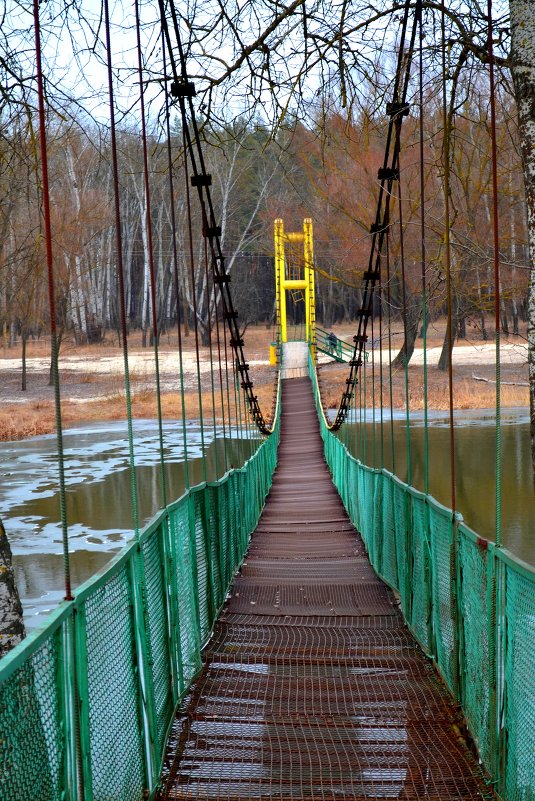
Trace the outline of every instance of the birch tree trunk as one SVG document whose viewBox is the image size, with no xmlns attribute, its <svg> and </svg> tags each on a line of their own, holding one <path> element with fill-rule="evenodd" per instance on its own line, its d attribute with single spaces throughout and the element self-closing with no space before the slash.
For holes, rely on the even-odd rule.
<svg viewBox="0 0 535 801">
<path fill-rule="evenodd" d="M 25 635 L 23 620 L 23 612 L 13 573 L 11 549 L 1 519 L 0 521 L 0 657 L 6 653 L 23 639 Z"/>
<path fill-rule="evenodd" d="M 530 280 L 528 298 L 528 356 L 530 395 L 531 438 L 532 460 L 535 468 L 535 18 L 533 0 L 510 0 L 511 32 L 511 68 L 518 114 L 518 127 L 523 166 L 523 170 L 526 200 L 530 266 Z"/>
</svg>

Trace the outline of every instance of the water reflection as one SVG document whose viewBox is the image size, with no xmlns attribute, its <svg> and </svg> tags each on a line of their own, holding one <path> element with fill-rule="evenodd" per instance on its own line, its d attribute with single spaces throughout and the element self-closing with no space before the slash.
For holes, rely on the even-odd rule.
<svg viewBox="0 0 535 801">
<path fill-rule="evenodd" d="M 495 451 L 496 445 L 494 415 L 492 411 L 459 411 L 455 416 L 456 505 L 470 527 L 486 538 L 495 540 L 495 505 L 496 483 Z M 502 439 L 502 544 L 529 563 L 535 564 L 535 507 L 530 450 L 529 417 L 526 409 L 508 409 L 503 412 Z M 451 507 L 450 449 L 448 414 L 440 412 L 431 412 L 429 418 L 429 492 L 445 506 Z M 372 412 L 368 411 L 366 425 L 357 423 L 349 427 L 349 443 L 351 451 L 368 464 L 381 466 L 381 436 L 380 413 L 376 412 L 375 427 L 372 422 Z M 385 467 L 392 469 L 393 450 L 395 472 L 402 480 L 407 480 L 407 430 L 403 416 L 397 414 L 393 422 L 393 448 L 389 413 L 385 412 L 383 418 L 383 450 Z M 419 489 L 424 489 L 424 431 L 423 414 L 411 414 L 410 435 L 410 460 L 412 484 Z"/>
<path fill-rule="evenodd" d="M 13 550 L 15 571 L 28 626 L 37 625 L 40 617 L 56 605 L 63 596 L 62 550 L 57 483 L 56 439 L 53 435 L 2 445 L 2 467 L 0 471 L 0 512 Z M 107 423 L 87 428 L 68 429 L 64 437 L 67 492 L 66 496 L 73 586 L 77 586 L 103 567 L 132 535 L 133 523 L 131 484 L 125 423 Z M 206 458 L 202 459 L 201 434 L 199 424 L 189 421 L 187 439 L 190 484 L 213 480 L 224 473 L 225 468 L 242 464 L 258 445 L 254 440 L 214 438 L 212 432 L 204 432 Z M 135 421 L 135 452 L 138 513 L 140 526 L 162 507 L 162 483 L 157 425 L 152 421 Z M 164 472 L 168 499 L 180 497 L 186 487 L 183 440 L 180 423 L 165 426 L 165 461 Z"/>
</svg>

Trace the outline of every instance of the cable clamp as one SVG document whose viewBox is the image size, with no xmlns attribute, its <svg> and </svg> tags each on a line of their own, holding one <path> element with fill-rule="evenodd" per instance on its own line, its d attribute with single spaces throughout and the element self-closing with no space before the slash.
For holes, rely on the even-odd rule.
<svg viewBox="0 0 535 801">
<path fill-rule="evenodd" d="M 224 312 L 224 316 L 226 320 L 230 320 L 237 319 L 238 317 L 238 313 L 236 310 L 232 309 L 230 310 L 225 310 Z M 240 340 L 240 341 L 243 346 L 243 340 Z M 232 345 L 232 341 L 231 339 L 231 343 Z"/>
<path fill-rule="evenodd" d="M 212 182 L 212 178 L 211 174 L 201 174 L 199 175 L 192 175 L 190 180 L 192 187 L 207 187 L 211 186 Z"/>
<path fill-rule="evenodd" d="M 368 336 L 365 334 L 358 334 L 353 337 L 353 342 L 358 344 L 359 343 L 365 344 L 368 340 Z"/>
<path fill-rule="evenodd" d="M 170 90 L 172 97 L 177 98 L 191 98 L 196 97 L 196 91 L 194 83 L 186 80 L 178 82 L 174 81 L 171 83 Z"/>
<path fill-rule="evenodd" d="M 221 226 L 217 225 L 213 226 L 209 226 L 204 229 L 203 234 L 206 237 L 212 238 L 217 237 L 221 237 L 222 231 Z"/>
<path fill-rule="evenodd" d="M 380 167 L 378 170 L 378 179 L 382 181 L 386 180 L 399 181 L 400 175 L 399 168 L 387 167 Z"/>
<path fill-rule="evenodd" d="M 220 273 L 222 274 L 214 274 L 214 283 L 218 285 L 221 285 L 230 283 L 231 279 L 231 278 L 230 274 L 224 273 Z"/>
<path fill-rule="evenodd" d="M 391 117 L 400 116 L 408 116 L 410 112 L 410 104 L 405 102 L 405 103 L 398 102 L 392 101 L 394 102 L 386 102 L 386 114 Z"/>
<path fill-rule="evenodd" d="M 370 225 L 370 233 L 373 234 L 382 232 L 387 230 L 387 226 L 382 223 L 374 222 Z"/>
<path fill-rule="evenodd" d="M 363 272 L 363 276 L 362 277 L 364 281 L 376 281 L 378 277 L 378 270 L 368 270 Z"/>
</svg>

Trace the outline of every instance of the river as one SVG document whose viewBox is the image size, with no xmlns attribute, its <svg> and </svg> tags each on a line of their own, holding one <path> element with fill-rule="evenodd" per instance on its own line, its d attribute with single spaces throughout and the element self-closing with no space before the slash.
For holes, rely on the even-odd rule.
<svg viewBox="0 0 535 801">
<path fill-rule="evenodd" d="M 496 530 L 496 442 L 494 410 L 470 410 L 455 413 L 454 437 L 456 506 L 467 524 L 483 537 L 494 541 Z M 501 441 L 501 543 L 525 561 L 535 566 L 535 501 L 530 454 L 529 415 L 527 408 L 502 410 Z M 451 509 L 450 436 L 448 412 L 430 411 L 429 416 L 429 493 L 444 505 Z M 373 412 L 368 409 L 365 425 L 350 425 L 349 442 L 350 450 L 369 465 L 381 466 L 381 434 L 380 411 L 375 411 L 375 427 L 372 422 Z M 412 412 L 410 420 L 410 458 L 411 482 L 417 489 L 424 490 L 424 413 Z M 403 480 L 407 480 L 407 428 L 404 414 L 396 412 L 393 421 L 394 464 L 396 474 Z M 385 467 L 392 471 L 392 444 L 390 412 L 386 409 L 383 413 L 383 450 Z"/>
<path fill-rule="evenodd" d="M 59 514 L 56 443 L 55 434 L 0 444 L 2 463 L 0 471 L 0 513 L 11 545 L 17 584 L 23 605 L 26 625 L 30 628 L 40 624 L 43 617 L 63 599 L 63 562 Z M 109 560 L 132 537 L 133 519 L 126 425 L 122 421 L 69 428 L 64 433 L 66 493 L 71 576 L 73 587 L 78 586 L 106 564 Z M 138 512 L 140 526 L 161 508 L 162 495 L 158 428 L 154 421 L 134 421 Z M 228 466 L 239 466 L 254 449 L 254 440 L 218 438 L 215 445 L 212 430 L 208 429 L 204 436 L 206 459 L 202 459 L 201 433 L 198 423 L 188 421 L 187 443 L 191 484 L 214 479 L 225 470 L 225 449 Z M 183 436 L 180 422 L 166 424 L 164 430 L 165 473 L 168 498 L 175 499 L 185 491 L 185 478 Z"/>
<path fill-rule="evenodd" d="M 51 435 L 1 444 L 2 466 L 0 473 L 0 513 L 12 546 L 17 582 L 23 603 L 27 628 L 35 627 L 63 597 L 62 550 L 58 511 L 56 439 Z M 130 539 L 133 525 L 126 425 L 118 422 L 67 429 L 64 437 L 70 555 L 73 586 L 79 585 L 99 569 Z M 484 411 L 456 412 L 455 434 L 457 507 L 473 530 L 490 539 L 495 539 L 495 441 L 493 413 Z M 502 433 L 502 543 L 528 563 L 535 564 L 535 508 L 529 446 L 529 417 L 526 409 L 504 410 Z M 148 520 L 161 506 L 161 487 L 157 425 L 152 421 L 135 421 L 135 455 L 140 522 Z M 429 419 L 430 491 L 444 505 L 451 506 L 448 417 L 446 413 L 432 412 Z M 179 422 L 165 424 L 166 482 L 170 499 L 180 496 L 185 487 L 183 438 Z M 228 465 L 239 466 L 255 446 L 251 440 L 216 441 L 210 431 L 206 435 L 206 476 L 210 481 L 223 472 L 226 447 Z M 380 463 L 381 437 L 380 414 L 377 410 L 374 428 L 370 409 L 366 426 L 350 425 L 350 448 L 363 459 L 365 446 L 367 464 Z M 410 429 L 411 472 L 413 485 L 423 490 L 423 414 L 412 414 Z M 200 430 L 197 423 L 188 422 L 188 447 L 191 484 L 204 480 Z M 403 416 L 397 413 L 393 423 L 396 473 L 404 480 L 407 474 L 406 426 Z M 383 448 L 386 468 L 391 468 L 390 416 L 383 412 Z"/>
</svg>

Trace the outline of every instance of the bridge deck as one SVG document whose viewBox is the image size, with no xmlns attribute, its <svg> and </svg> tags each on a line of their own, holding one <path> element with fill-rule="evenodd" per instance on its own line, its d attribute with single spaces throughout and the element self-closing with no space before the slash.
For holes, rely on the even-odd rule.
<svg viewBox="0 0 535 801">
<path fill-rule="evenodd" d="M 309 379 L 283 381 L 283 412 L 279 463 L 269 498 L 244 564 L 204 655 L 204 666 L 176 720 L 167 761 L 161 799 L 257 799 L 475 799 L 489 796 L 476 762 L 460 734 L 459 722 L 452 702 L 406 628 L 392 594 L 374 574 L 360 540 L 347 516 L 326 468 Z"/>
</svg>

